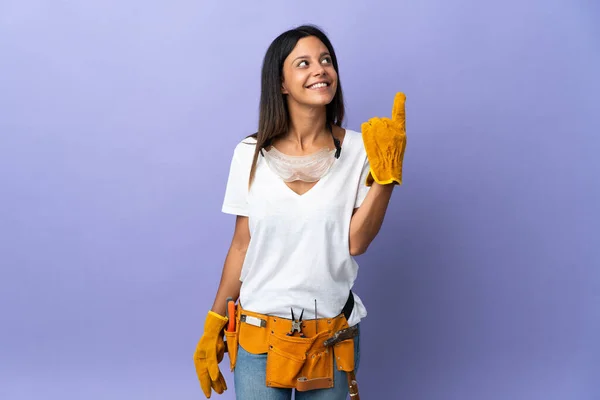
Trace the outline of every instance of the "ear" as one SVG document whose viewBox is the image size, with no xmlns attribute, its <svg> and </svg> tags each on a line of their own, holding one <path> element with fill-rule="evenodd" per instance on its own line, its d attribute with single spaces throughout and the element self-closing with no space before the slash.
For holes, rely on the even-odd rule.
<svg viewBox="0 0 600 400">
<path fill-rule="evenodd" d="M 284 94 L 289 94 L 289 93 L 284 84 L 282 82 L 281 87 L 281 93 Z"/>
</svg>

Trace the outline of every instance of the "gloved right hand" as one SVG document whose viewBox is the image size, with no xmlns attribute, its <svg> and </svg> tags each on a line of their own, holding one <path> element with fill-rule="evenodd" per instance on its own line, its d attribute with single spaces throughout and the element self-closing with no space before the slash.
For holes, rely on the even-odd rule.
<svg viewBox="0 0 600 400">
<path fill-rule="evenodd" d="M 218 364 L 222 361 L 224 353 L 225 347 L 223 339 L 223 330 L 229 319 L 209 310 L 204 325 L 204 333 L 198 343 L 193 357 L 197 374 L 202 390 L 207 398 L 211 398 L 211 389 L 220 394 L 227 390 L 227 386 L 224 378 L 219 369 Z"/>
</svg>

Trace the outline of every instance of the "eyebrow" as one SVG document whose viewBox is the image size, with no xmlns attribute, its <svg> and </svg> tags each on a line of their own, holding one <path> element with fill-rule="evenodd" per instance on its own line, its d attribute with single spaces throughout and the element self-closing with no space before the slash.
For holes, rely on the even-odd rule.
<svg viewBox="0 0 600 400">
<path fill-rule="evenodd" d="M 300 56 L 294 59 L 293 62 L 297 61 L 295 60 L 310 58 L 310 56 L 306 55 L 302 55 L 304 56 Z M 327 55 L 331 56 L 329 52 L 322 52 L 320 55 L 320 57 L 324 57 L 322 56 Z"/>
</svg>

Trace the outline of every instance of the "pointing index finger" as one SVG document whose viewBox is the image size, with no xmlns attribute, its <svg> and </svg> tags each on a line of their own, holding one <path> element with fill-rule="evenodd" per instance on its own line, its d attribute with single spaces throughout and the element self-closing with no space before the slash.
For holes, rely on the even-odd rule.
<svg viewBox="0 0 600 400">
<path fill-rule="evenodd" d="M 404 93 L 398 92 L 395 97 L 394 102 L 392 113 L 392 120 L 400 122 L 405 122 L 405 105 L 406 97 Z"/>
</svg>

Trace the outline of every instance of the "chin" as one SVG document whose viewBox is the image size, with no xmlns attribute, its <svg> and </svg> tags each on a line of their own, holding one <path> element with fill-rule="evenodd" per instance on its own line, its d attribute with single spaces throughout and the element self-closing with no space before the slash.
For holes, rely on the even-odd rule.
<svg viewBox="0 0 600 400">
<path fill-rule="evenodd" d="M 314 95 L 315 94 L 308 96 L 305 98 L 305 104 L 315 106 L 325 106 L 331 103 L 334 97 L 334 94 L 324 94 Z"/>
<path fill-rule="evenodd" d="M 331 103 L 331 101 L 334 99 L 332 98 L 328 100 L 309 102 L 306 104 L 314 107 L 322 107 L 326 106 Z"/>
</svg>

